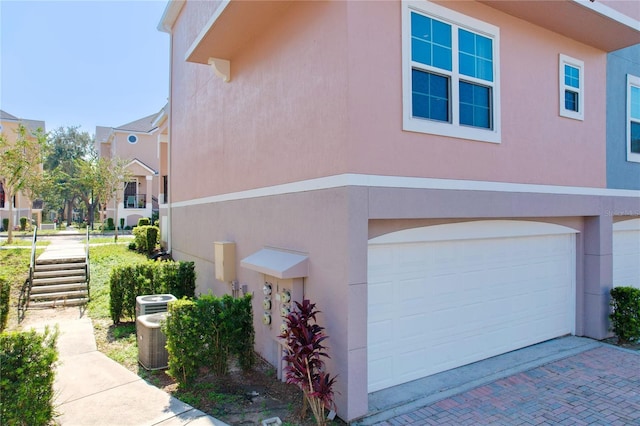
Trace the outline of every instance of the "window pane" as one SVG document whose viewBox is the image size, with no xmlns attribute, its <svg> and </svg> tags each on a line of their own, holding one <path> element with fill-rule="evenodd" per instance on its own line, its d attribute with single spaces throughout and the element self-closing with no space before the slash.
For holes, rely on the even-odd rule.
<svg viewBox="0 0 640 426">
<path fill-rule="evenodd" d="M 460 74 L 482 79 L 488 81 L 493 81 L 493 64 L 492 43 L 492 39 L 461 29 L 458 30 L 459 44 L 459 52 Z"/>
<path fill-rule="evenodd" d="M 413 107 L 412 112 L 413 116 L 423 118 L 441 121 L 449 121 L 449 78 L 419 70 L 412 69 L 412 97 Z"/>
<path fill-rule="evenodd" d="M 424 64 L 452 71 L 451 34 L 451 26 L 447 24 L 427 17 L 417 13 L 411 12 L 411 33 L 412 37 L 411 44 L 411 56 L 413 61 L 420 62 Z"/>
<path fill-rule="evenodd" d="M 565 90 L 565 108 L 566 110 L 578 112 L 578 93 L 567 90 Z"/>
<path fill-rule="evenodd" d="M 411 42 L 412 60 L 418 62 L 426 64 L 432 64 L 431 53 L 431 44 L 416 38 L 412 38 Z"/>
<path fill-rule="evenodd" d="M 631 97 L 630 101 L 631 107 L 630 113 L 631 117 L 636 119 L 640 119 L 640 87 L 631 86 Z"/>
<path fill-rule="evenodd" d="M 632 122 L 630 123 L 631 129 L 630 130 L 631 136 L 630 134 L 631 140 L 631 146 L 630 148 L 632 153 L 636 153 L 640 154 L 640 123 Z"/>
<path fill-rule="evenodd" d="M 579 69 L 575 67 L 565 64 L 565 85 L 576 88 L 580 88 L 579 79 Z"/>
<path fill-rule="evenodd" d="M 451 48 L 452 44 L 451 27 L 450 25 L 436 20 L 432 20 L 433 42 L 436 44 L 446 47 Z"/>
<path fill-rule="evenodd" d="M 460 97 L 460 124 L 470 126 L 484 128 L 491 128 L 491 88 L 462 81 L 461 80 L 459 85 Z"/>
</svg>

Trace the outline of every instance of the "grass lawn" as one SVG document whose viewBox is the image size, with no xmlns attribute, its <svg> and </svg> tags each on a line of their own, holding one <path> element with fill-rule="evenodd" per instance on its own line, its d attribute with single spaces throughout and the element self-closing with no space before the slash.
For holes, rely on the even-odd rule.
<svg viewBox="0 0 640 426">
<path fill-rule="evenodd" d="M 18 324 L 18 313 L 17 309 L 20 292 L 23 285 L 28 276 L 31 250 L 17 248 L 15 249 L 6 249 L 0 250 L 0 276 L 11 284 L 9 317 L 6 329 L 11 330 L 16 328 Z M 40 254 L 44 249 L 36 249 L 36 256 Z"/>
</svg>

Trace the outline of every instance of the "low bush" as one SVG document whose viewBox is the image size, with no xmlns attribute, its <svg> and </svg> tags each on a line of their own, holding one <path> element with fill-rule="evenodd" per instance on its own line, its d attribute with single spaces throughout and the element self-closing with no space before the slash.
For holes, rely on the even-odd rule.
<svg viewBox="0 0 640 426">
<path fill-rule="evenodd" d="M 151 225 L 150 219 L 148 218 L 139 218 L 137 224 L 138 227 L 143 226 L 147 226 Z"/>
<path fill-rule="evenodd" d="M 107 218 L 107 221 L 106 230 L 115 230 L 114 219 L 112 218 Z"/>
<path fill-rule="evenodd" d="M 632 287 L 615 287 L 610 291 L 612 312 L 609 316 L 612 324 L 612 330 L 617 337 L 619 344 L 626 344 L 640 340 L 640 289 Z"/>
<path fill-rule="evenodd" d="M 0 424 L 13 425 L 44 425 L 51 424 L 55 415 L 54 406 L 54 364 L 58 358 L 58 353 L 56 348 L 57 330 L 52 332 L 47 328 L 42 334 L 34 331 L 5 333 L 0 334 L 0 395 L 2 395 L 2 404 L 0 404 Z"/>
<path fill-rule="evenodd" d="M 119 229 L 123 230 L 125 226 L 125 219 L 123 218 L 121 218 L 119 219 L 120 223 L 120 227 Z"/>
<path fill-rule="evenodd" d="M 182 299 L 169 304 L 169 314 L 163 326 L 163 331 L 167 337 L 167 349 L 169 353 L 169 373 L 182 385 L 189 384 L 197 375 L 200 368 L 208 366 L 216 375 L 225 375 L 228 371 L 230 357 L 236 357 L 241 368 L 246 371 L 252 369 L 255 359 L 253 347 L 254 343 L 253 317 L 250 293 L 242 298 L 234 298 L 228 295 L 221 297 L 210 295 L 203 296 L 195 300 Z"/>
<path fill-rule="evenodd" d="M 8 231 L 9 227 L 9 219 L 7 218 L 3 218 L 2 221 L 2 228 L 4 232 Z"/>
<path fill-rule="evenodd" d="M 20 217 L 20 229 L 21 231 L 25 231 L 27 228 L 27 224 L 28 218 L 26 217 Z"/>
<path fill-rule="evenodd" d="M 187 297 L 194 297 L 196 276 L 195 271 L 195 264 L 191 262 L 158 262 L 148 261 L 138 264 L 114 267 L 111 271 L 109 282 L 110 286 L 110 298 L 109 305 L 110 315 L 114 324 L 118 324 L 123 317 L 134 318 L 135 314 L 136 297 L 141 295 L 158 294 L 172 294 L 178 298 Z"/>
<path fill-rule="evenodd" d="M 158 243 L 159 228 L 154 226 L 146 225 L 137 225 L 133 230 L 134 240 L 136 244 L 137 250 L 142 253 L 146 253 L 148 257 L 153 253 Z"/>
<path fill-rule="evenodd" d="M 6 327 L 8 320 L 10 305 L 10 293 L 11 287 L 10 283 L 6 280 L 0 276 L 0 332 L 2 332 Z"/>
</svg>

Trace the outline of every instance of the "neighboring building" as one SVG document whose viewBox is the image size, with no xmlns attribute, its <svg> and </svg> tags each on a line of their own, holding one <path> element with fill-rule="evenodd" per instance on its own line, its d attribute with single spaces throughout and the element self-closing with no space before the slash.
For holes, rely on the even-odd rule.
<svg viewBox="0 0 640 426">
<path fill-rule="evenodd" d="M 336 399 L 339 416 L 347 421 L 368 414 L 368 394 L 569 333 L 599 339 L 608 336 L 609 292 L 616 277 L 629 277 L 624 284 L 640 286 L 637 259 L 633 262 L 634 239 L 640 242 L 640 195 L 635 164 L 617 174 L 612 170 L 626 165 L 627 148 L 610 138 L 627 124 L 607 129 L 607 54 L 640 43 L 640 9 L 632 2 L 563 0 L 541 3 L 532 1 L 419 1 L 259 2 L 232 0 L 220 2 L 170 1 L 159 27 L 171 34 L 171 74 L 168 150 L 160 153 L 169 175 L 168 246 L 175 259 L 196 261 L 199 292 L 230 293 L 235 287 L 253 293 L 256 350 L 281 372 L 280 309 L 290 307 L 282 293 L 316 302 L 329 338 L 329 372 L 338 375 Z M 272 301 L 271 309 L 263 309 L 263 296 Z M 630 245 L 620 243 L 621 229 Z"/>
<path fill-rule="evenodd" d="M 42 200 L 31 200 L 23 190 L 13 197 L 13 222 L 14 226 L 18 226 L 20 217 L 30 217 L 39 227 L 42 221 L 42 212 L 43 204 Z M 23 125 L 32 134 L 38 130 L 46 131 L 44 121 L 19 118 L 0 109 L 0 132 L 7 138 L 9 142 L 15 142 L 19 125 Z M 2 223 L 1 219 L 9 217 L 9 201 L 6 196 L 1 181 L 0 183 L 0 227 Z"/>
<path fill-rule="evenodd" d="M 139 218 L 146 217 L 152 218 L 159 214 L 159 155 L 162 136 L 162 126 L 166 119 L 165 108 L 159 112 L 115 128 L 97 126 L 95 139 L 96 149 L 100 157 L 109 158 L 118 158 L 128 161 L 128 169 L 131 173 L 131 179 L 124 186 L 123 192 L 118 195 L 117 200 L 113 200 L 107 208 L 107 217 L 115 218 L 116 208 L 118 219 L 124 219 L 124 226 L 135 226 Z"/>
</svg>

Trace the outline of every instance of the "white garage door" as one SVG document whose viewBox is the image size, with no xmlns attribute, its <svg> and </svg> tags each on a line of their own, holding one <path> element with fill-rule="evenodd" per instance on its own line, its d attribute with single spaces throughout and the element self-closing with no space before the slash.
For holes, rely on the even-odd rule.
<svg viewBox="0 0 640 426">
<path fill-rule="evenodd" d="M 615 223 L 613 227 L 613 286 L 632 286 L 640 289 L 640 219 L 633 219 Z"/>
<path fill-rule="evenodd" d="M 510 221 L 478 221 L 411 229 L 384 235 L 369 241 L 368 260 L 368 391 L 372 392 L 433 374 L 573 332 L 575 313 L 575 231 L 562 226 L 532 222 Z"/>
</svg>

